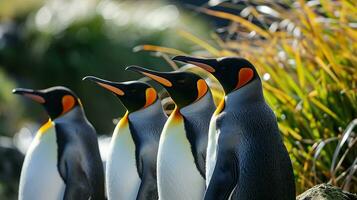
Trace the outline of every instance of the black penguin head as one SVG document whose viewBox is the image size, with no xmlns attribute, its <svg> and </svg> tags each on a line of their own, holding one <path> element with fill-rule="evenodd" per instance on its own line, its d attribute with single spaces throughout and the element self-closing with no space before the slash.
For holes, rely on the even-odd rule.
<svg viewBox="0 0 357 200">
<path fill-rule="evenodd" d="M 145 108 L 155 103 L 158 98 L 156 90 L 149 85 L 143 82 L 138 81 L 118 82 L 113 82 L 105 80 L 91 76 L 88 76 L 82 79 L 85 80 L 89 80 L 95 82 L 102 87 L 110 91 L 119 98 L 119 99 L 129 112 L 134 112 L 141 109 Z"/>
<path fill-rule="evenodd" d="M 136 66 L 130 66 L 125 69 L 133 71 L 138 72 L 152 79 L 162 85 L 168 92 L 175 103 L 179 108 L 182 108 L 193 103 L 198 100 L 205 95 L 208 91 L 208 87 L 205 81 L 201 78 L 195 74 L 188 72 L 181 72 L 177 71 L 171 72 L 159 72 L 151 70 Z"/>
<path fill-rule="evenodd" d="M 216 77 L 221 84 L 224 89 L 226 94 L 239 89 L 246 85 L 255 79 L 260 79 L 258 74 L 254 66 L 247 60 L 243 58 L 235 57 L 226 57 L 215 59 L 199 58 L 184 56 L 177 56 L 172 59 L 174 60 L 192 64 L 197 66 L 209 72 Z"/>
<path fill-rule="evenodd" d="M 81 103 L 78 97 L 69 89 L 65 87 L 59 86 L 55 86 L 57 87 L 52 87 L 47 89 L 39 90 L 26 89 L 22 88 L 17 88 L 12 91 L 14 94 L 18 94 L 29 98 L 43 105 L 49 116 L 53 120 L 61 116 L 70 111 L 77 106 L 81 107 Z"/>
</svg>

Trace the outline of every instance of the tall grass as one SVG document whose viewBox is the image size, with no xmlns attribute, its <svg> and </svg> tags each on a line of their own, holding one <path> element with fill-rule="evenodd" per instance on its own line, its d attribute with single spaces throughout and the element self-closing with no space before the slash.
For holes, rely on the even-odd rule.
<svg viewBox="0 0 357 200">
<path fill-rule="evenodd" d="M 302 192 L 316 184 L 324 182 L 329 182 L 348 191 L 357 192 L 357 137 L 354 128 L 357 124 L 357 1 L 336 1 L 332 0 L 316 1 L 306 1 L 300 0 L 295 2 L 285 1 L 264 1 L 255 0 L 252 4 L 246 3 L 243 7 L 227 2 L 219 5 L 234 11 L 229 13 L 215 10 L 211 8 L 194 8 L 197 12 L 219 18 L 229 20 L 229 26 L 218 29 L 219 33 L 212 30 L 212 38 L 208 41 L 185 30 L 178 30 L 179 35 L 192 42 L 193 51 L 186 54 L 209 57 L 240 56 L 249 59 L 258 69 L 263 80 L 264 92 L 267 101 L 274 111 L 278 119 L 279 127 L 293 163 L 298 193 Z M 159 52 L 165 59 L 169 55 L 176 55 L 178 50 L 174 48 L 142 45 L 140 49 Z M 175 65 L 169 62 L 175 69 Z"/>
</svg>

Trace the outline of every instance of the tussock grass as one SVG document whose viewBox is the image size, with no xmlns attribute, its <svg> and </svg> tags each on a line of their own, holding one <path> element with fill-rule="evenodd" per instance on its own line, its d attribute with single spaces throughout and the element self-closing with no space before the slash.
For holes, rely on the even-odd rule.
<svg viewBox="0 0 357 200">
<path fill-rule="evenodd" d="M 220 28 L 220 33 L 212 31 L 210 42 L 184 30 L 178 30 L 179 36 L 191 41 L 193 51 L 185 53 L 174 48 L 146 45 L 140 46 L 141 50 L 155 51 L 165 58 L 170 55 L 183 54 L 189 54 L 208 57 L 239 56 L 244 57 L 251 61 L 258 69 L 262 78 L 266 100 L 272 108 L 277 116 L 280 130 L 291 157 L 294 168 L 298 194 L 317 184 L 324 182 L 329 182 L 348 191 L 357 192 L 357 135 L 353 130 L 357 124 L 357 1 L 335 1 L 331 0 L 317 1 L 280 1 L 288 3 L 276 3 L 276 1 L 262 1 L 256 0 L 246 4 L 244 9 L 229 13 L 215 10 L 211 8 L 196 8 L 197 12 L 230 21 L 227 27 Z M 235 9 L 236 5 L 225 2 L 220 5 Z"/>
</svg>

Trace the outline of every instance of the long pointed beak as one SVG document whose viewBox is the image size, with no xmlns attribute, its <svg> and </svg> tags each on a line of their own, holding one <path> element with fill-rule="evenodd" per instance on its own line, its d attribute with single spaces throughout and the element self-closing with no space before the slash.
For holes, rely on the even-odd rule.
<svg viewBox="0 0 357 200">
<path fill-rule="evenodd" d="M 83 80 L 88 80 L 96 83 L 100 86 L 120 96 L 126 95 L 125 94 L 125 92 L 121 89 L 118 86 L 121 84 L 114 82 L 102 79 L 92 76 L 87 76 L 82 79 Z"/>
<path fill-rule="evenodd" d="M 128 70 L 132 71 L 137 72 L 150 78 L 156 81 L 164 86 L 168 87 L 172 87 L 173 84 L 172 83 L 168 78 L 167 76 L 168 72 L 160 72 L 152 70 L 151 70 L 137 66 L 135 66 L 133 65 L 128 67 L 124 70 Z"/>
<path fill-rule="evenodd" d="M 214 67 L 214 65 L 216 61 L 215 59 L 199 58 L 187 56 L 175 56 L 175 57 L 171 59 L 175 61 L 180 61 L 180 62 L 192 64 L 197 66 L 209 72 L 213 73 L 217 70 Z"/>
<path fill-rule="evenodd" d="M 37 102 L 42 104 L 45 103 L 45 99 L 42 94 L 42 93 L 36 90 L 30 89 L 20 88 L 16 88 L 12 90 L 12 93 L 15 94 L 21 95 L 29 98 Z"/>
</svg>

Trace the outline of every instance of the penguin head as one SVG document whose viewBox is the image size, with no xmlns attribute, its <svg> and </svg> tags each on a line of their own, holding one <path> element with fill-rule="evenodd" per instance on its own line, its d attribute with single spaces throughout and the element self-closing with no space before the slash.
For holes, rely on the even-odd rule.
<svg viewBox="0 0 357 200">
<path fill-rule="evenodd" d="M 254 66 L 247 60 L 243 58 L 235 57 L 225 57 L 216 59 L 198 58 L 186 56 L 177 56 L 172 59 L 174 60 L 195 65 L 207 71 L 213 75 L 221 84 L 226 94 L 227 94 L 233 91 L 238 90 L 251 82 L 256 79 L 260 79 L 258 74 Z"/>
<path fill-rule="evenodd" d="M 73 109 L 78 106 L 82 107 L 80 100 L 74 93 L 74 92 L 69 89 L 65 87 L 60 86 L 56 86 L 41 90 L 37 90 L 20 88 L 13 89 L 12 93 L 21 95 L 29 98 L 33 100 L 38 103 L 42 104 L 47 112 L 50 118 L 53 120 L 65 114 Z"/>
<path fill-rule="evenodd" d="M 160 72 L 146 69 L 141 67 L 135 66 L 130 66 L 125 69 L 140 73 L 152 79 L 162 85 L 168 92 L 175 103 L 179 107 L 177 108 L 182 108 L 193 103 L 198 100 L 202 98 L 208 91 L 208 87 L 205 81 L 197 75 L 189 72 L 182 72 L 178 71 L 168 72 Z"/>
<path fill-rule="evenodd" d="M 157 101 L 158 97 L 157 93 L 155 89 L 149 85 L 143 82 L 138 81 L 116 82 L 105 80 L 92 76 L 88 76 L 82 79 L 85 80 L 89 80 L 95 82 L 102 87 L 108 90 L 118 97 L 119 99 L 129 112 L 134 112 L 141 109 L 145 108 L 153 104 Z"/>
</svg>

